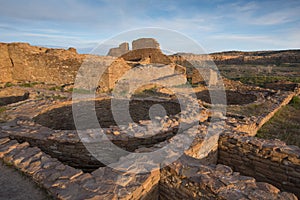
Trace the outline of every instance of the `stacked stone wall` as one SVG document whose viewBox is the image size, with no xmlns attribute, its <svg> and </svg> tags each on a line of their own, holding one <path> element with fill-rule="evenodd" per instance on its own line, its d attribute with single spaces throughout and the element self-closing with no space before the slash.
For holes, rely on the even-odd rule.
<svg viewBox="0 0 300 200">
<path fill-rule="evenodd" d="M 294 193 L 300 198 L 300 148 L 296 146 L 288 146 L 283 142 L 276 140 L 266 140 L 230 132 L 222 135 L 219 141 L 219 150 L 218 163 L 224 164 L 245 175 L 254 177 L 259 181 L 267 182 L 283 190 Z"/>
</svg>

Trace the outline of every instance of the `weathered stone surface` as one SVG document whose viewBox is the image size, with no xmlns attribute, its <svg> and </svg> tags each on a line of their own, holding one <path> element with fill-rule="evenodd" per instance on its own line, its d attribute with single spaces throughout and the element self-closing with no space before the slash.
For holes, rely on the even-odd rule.
<svg viewBox="0 0 300 200">
<path fill-rule="evenodd" d="M 18 144 L 15 140 L 11 140 L 7 142 L 0 146 L 0 158 L 3 158 L 6 153 L 8 153 L 18 146 Z"/>
<path fill-rule="evenodd" d="M 151 48 L 156 49 L 160 49 L 159 43 L 156 40 L 152 38 L 139 38 L 141 39 L 134 40 L 132 43 L 132 50 L 142 49 Z"/>
<path fill-rule="evenodd" d="M 2 54 L 0 59 L 1 73 L 2 71 L 1 76 L 5 74 L 5 78 L 1 78 L 1 81 L 9 82 L 18 81 L 35 81 L 53 83 L 60 84 L 69 83 L 73 82 L 74 76 L 73 72 L 77 70 L 81 64 L 84 57 L 83 55 L 76 54 L 73 50 L 53 49 L 46 49 L 48 48 L 30 46 L 29 44 L 25 43 L 13 43 L 7 44 L 1 43 L 0 46 Z M 55 63 L 55 66 L 52 64 Z"/>
<path fill-rule="evenodd" d="M 104 72 L 101 79 L 100 80 L 99 85 L 99 89 L 97 90 L 104 92 L 108 91 L 114 88 L 116 83 L 117 83 L 126 72 L 132 68 L 132 67 L 127 64 L 122 58 L 118 58 L 118 59 L 111 63 L 111 65 L 107 67 L 107 68 Z"/>
<path fill-rule="evenodd" d="M 20 166 L 26 169 L 32 162 L 39 161 L 43 154 L 43 152 L 41 152 L 41 150 L 37 148 L 39 150 L 37 151 L 33 151 L 34 155 L 28 156 L 21 161 Z"/>
<path fill-rule="evenodd" d="M 47 189 L 55 198 L 68 199 L 158 199 L 158 192 L 161 199 L 215 199 L 219 198 L 232 199 L 294 199 L 295 195 L 280 192 L 276 187 L 266 183 L 256 182 L 254 178 L 242 175 L 232 171 L 237 170 L 245 174 L 254 176 L 260 181 L 267 181 L 279 187 L 297 194 L 299 190 L 299 147 L 287 147 L 284 143 L 276 141 L 265 141 L 258 139 L 254 139 L 248 135 L 254 131 L 271 116 L 265 114 L 260 118 L 255 117 L 247 118 L 241 116 L 229 117 L 218 114 L 208 113 L 201 122 L 202 127 L 200 132 L 193 130 L 184 136 L 197 132 L 196 138 L 181 160 L 159 171 L 141 175 L 125 174 L 113 170 L 107 167 L 102 167 L 90 174 L 74 168 L 69 165 L 80 168 L 84 164 L 89 170 L 98 168 L 99 164 L 86 150 L 75 131 L 68 131 L 54 130 L 40 126 L 29 119 L 19 119 L 1 126 L 0 157 L 33 178 L 37 182 Z M 179 143 L 176 147 L 181 147 L 185 138 L 173 139 L 174 133 L 178 131 L 179 122 L 178 118 L 163 119 L 159 117 L 154 119 L 163 125 L 162 131 L 152 137 L 141 140 L 138 138 L 149 135 L 133 124 L 119 128 L 109 127 L 102 132 L 108 133 L 108 139 L 126 150 L 142 153 L 154 151 L 165 146 L 171 141 Z M 142 65 L 148 67 L 151 63 L 162 62 L 156 66 L 163 67 L 171 67 L 171 73 L 161 73 L 164 77 L 182 75 L 186 73 L 185 67 L 173 63 L 168 56 L 163 55 L 159 49 L 152 48 L 142 51 L 134 50 L 132 54 L 128 53 L 126 59 L 120 58 L 111 63 L 105 75 L 107 82 L 102 84 L 102 89 L 110 89 L 126 71 Z M 23 61 L 30 72 L 15 77 L 21 80 L 34 76 L 33 80 L 41 80 L 34 71 L 37 65 L 48 66 L 51 60 L 57 61 L 60 68 L 69 68 L 72 62 L 64 62 L 75 55 L 76 64 L 80 62 L 81 57 L 77 55 L 75 49 L 63 50 L 56 50 L 31 47 L 27 45 L 20 45 L 20 49 L 14 49 L 13 45 L 7 45 L 15 52 L 10 55 L 16 62 L 16 71 L 10 74 L 21 73 L 21 65 Z M 208 116 L 226 120 L 226 128 L 230 134 L 223 134 L 219 141 L 219 162 L 233 166 L 234 170 L 227 166 L 219 164 L 215 166 L 216 160 L 203 160 L 210 166 L 202 166 L 197 153 L 203 146 L 202 142 L 207 130 Z M 16 116 L 30 110 L 30 114 L 25 116 L 32 116 L 45 109 L 40 109 L 40 105 L 46 107 L 47 100 L 28 99 L 30 103 L 25 102 L 19 103 L 19 107 L 7 106 Z M 123 163 L 122 169 L 137 171 L 143 168 L 147 170 L 159 167 L 159 157 L 166 155 L 159 155 L 153 163 L 143 157 L 144 165 L 139 166 L 125 157 L 119 158 Z M 290 98 L 286 94 L 272 99 L 275 103 L 271 106 L 274 111 Z M 92 142 L 98 139 L 97 135 L 88 130 L 83 140 L 97 146 Z M 149 126 L 150 121 L 144 120 L 141 125 L 147 127 L 147 130 L 158 130 L 158 128 Z M 167 158 L 175 157 L 178 153 L 174 151 L 166 151 Z M 38 146 L 42 149 L 29 147 L 28 143 L 19 144 L 11 138 L 20 142 L 27 141 L 33 146 Z M 162 71 L 154 70 L 150 78 L 157 78 L 155 73 Z M 185 123 L 194 122 L 190 119 L 185 119 Z M 231 130 L 239 130 L 247 133 L 235 132 Z M 52 158 L 44 153 L 57 157 L 57 159 Z M 185 115 L 193 110 L 180 113 Z M 215 130 L 219 128 L 215 125 L 211 127 Z M 212 149 L 217 152 L 217 144 Z M 185 157 L 187 155 L 193 156 L 193 159 Z M 66 123 L 63 119 L 57 123 Z M 33 113 L 32 108 L 39 110 Z M 217 158 L 217 153 L 211 157 Z M 92 67 L 91 71 L 98 71 Z M 265 95 L 261 91 L 258 95 Z M 55 104 L 55 100 L 48 103 Z M 128 133 L 135 133 L 129 137 Z M 49 75 L 47 71 L 43 76 Z M 47 54 L 45 59 L 42 54 Z M 63 72 L 67 74 L 69 69 Z M 4 137 L 9 135 L 10 139 Z M 46 116 L 45 120 L 50 120 Z"/>
<path fill-rule="evenodd" d="M 279 198 L 277 199 L 284 200 L 297 200 L 298 198 L 293 194 L 285 192 L 282 192 L 279 196 Z"/>
<path fill-rule="evenodd" d="M 171 60 L 167 56 L 162 53 L 160 49 L 136 49 L 138 50 L 133 50 L 121 56 L 123 58 L 127 61 L 136 62 L 144 61 L 148 58 L 148 62 L 146 64 L 152 63 L 169 64 L 171 63 Z"/>
<path fill-rule="evenodd" d="M 226 189 L 228 188 L 224 189 L 218 194 L 220 198 L 229 199 L 227 200 L 240 199 L 238 200 L 242 199 L 244 200 L 248 199 L 246 195 L 241 191 L 236 189 Z"/>
<path fill-rule="evenodd" d="M 209 86 L 213 86 L 217 85 L 218 81 L 218 76 L 216 71 L 212 69 L 202 68 L 195 68 L 194 67 L 193 72 L 191 79 L 192 84 L 204 83 Z"/>
<path fill-rule="evenodd" d="M 132 69 L 127 73 L 119 80 L 118 79 L 118 84 L 114 91 L 116 95 L 121 94 L 126 91 L 126 94 L 132 94 L 135 92 L 140 92 L 146 90 L 148 86 L 152 87 L 159 86 L 170 87 L 178 85 L 186 84 L 186 78 L 184 74 L 176 74 L 175 69 L 175 65 L 171 64 L 170 65 L 152 64 L 148 64 L 146 65 L 141 65 Z"/>
<path fill-rule="evenodd" d="M 8 49 L 8 45 L 7 45 L 4 43 L 0 43 L 0 53 L 1 51 L 0 58 L 0 69 L 1 73 L 0 74 L 0 78 L 1 82 L 7 82 L 12 81 L 12 75 L 11 71 L 13 70 L 13 66 L 14 64 L 12 58 L 10 56 Z"/>
<path fill-rule="evenodd" d="M 218 162 L 232 167 L 237 171 L 238 171 L 245 175 L 252 176 L 261 181 L 269 182 L 279 188 L 294 193 L 300 197 L 300 188 L 298 183 L 300 183 L 300 174 L 296 172 L 300 166 L 299 151 L 300 147 L 288 146 L 280 141 L 272 141 L 249 137 L 250 136 L 224 134 L 220 139 L 219 146 L 219 157 Z M 258 183 L 260 187 L 264 192 L 261 191 L 254 195 L 253 198 L 264 198 L 263 194 L 265 191 L 274 193 L 278 193 L 280 191 L 273 186 L 263 183 Z"/>
<path fill-rule="evenodd" d="M 4 68 L 1 76 L 5 74 L 5 78 L 1 78 L 1 82 L 15 82 L 20 81 L 41 82 L 49 84 L 62 85 L 72 85 L 75 81 L 75 76 L 82 77 L 80 76 L 85 75 L 85 80 L 78 78 L 76 83 L 76 87 L 88 90 L 97 90 L 97 92 L 106 92 L 111 91 L 118 80 L 124 73 L 136 65 L 136 64 L 129 63 L 133 66 L 129 66 L 124 60 L 110 57 L 100 56 L 90 56 L 77 54 L 75 49 L 71 48 L 67 50 L 61 49 L 51 49 L 40 47 L 31 46 L 25 43 L 9 43 L 11 44 L 0 43 L 1 48 L 3 48 L 3 58 L 0 58 L 0 69 Z M 128 43 L 121 44 L 119 48 L 115 50 L 111 50 L 110 54 L 114 54 L 116 56 L 121 56 L 127 61 L 133 61 L 137 63 L 144 64 L 155 63 L 170 64 L 171 60 L 160 51 L 158 43 L 152 39 L 142 39 L 136 41 L 136 44 L 132 51 L 128 51 Z M 182 74 L 185 73 L 185 67 L 176 65 L 176 73 Z M 103 71 L 101 78 L 96 75 Z M 144 43 L 146 48 L 139 48 Z M 77 73 L 80 67 L 81 72 Z M 85 73 L 81 74 L 84 69 Z M 98 79 L 99 81 L 97 86 Z"/>
<path fill-rule="evenodd" d="M 25 149 L 30 145 L 26 142 L 25 142 L 21 144 L 20 144 L 15 147 L 10 151 L 6 153 L 5 153 L 3 158 L 4 162 L 9 163 L 11 163 L 13 161 L 13 157 L 24 149 Z"/>
<path fill-rule="evenodd" d="M 181 158 L 181 159 L 168 167 L 163 168 L 161 172 L 160 187 L 160 198 L 165 199 L 231 199 L 275 199 L 280 198 L 280 195 L 286 196 L 285 194 L 280 192 L 280 190 L 273 186 L 267 183 L 257 182 L 252 177 L 242 176 L 235 172 L 233 173 L 229 167 L 223 165 L 209 166 L 195 165 L 190 162 L 185 163 L 185 159 Z M 186 173 L 192 169 L 193 173 Z M 193 165 L 195 167 L 190 168 L 189 164 Z M 198 169 L 198 172 L 195 170 Z"/>
<path fill-rule="evenodd" d="M 31 162 L 30 164 L 26 169 L 26 173 L 30 174 L 31 175 L 38 171 L 41 167 L 41 163 L 38 159 L 37 161 Z"/>
<path fill-rule="evenodd" d="M 267 192 L 271 192 L 272 193 L 277 194 L 281 191 L 279 189 L 272 185 L 267 183 L 261 182 L 257 182 L 256 184 L 258 188 Z"/>
<path fill-rule="evenodd" d="M 11 140 L 7 137 L 3 138 L 1 138 L 0 141 L 0 145 L 2 145 L 10 141 Z"/>
<path fill-rule="evenodd" d="M 110 56 L 117 57 L 121 56 L 129 51 L 129 44 L 126 42 L 123 43 L 118 46 L 120 47 L 115 48 L 111 48 L 109 51 L 107 55 Z"/>
</svg>

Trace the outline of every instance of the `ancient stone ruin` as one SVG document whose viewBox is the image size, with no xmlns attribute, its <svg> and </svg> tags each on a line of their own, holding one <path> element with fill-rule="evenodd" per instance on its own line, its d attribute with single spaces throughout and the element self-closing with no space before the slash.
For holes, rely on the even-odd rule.
<svg viewBox="0 0 300 200">
<path fill-rule="evenodd" d="M 132 43 L 132 50 L 145 49 L 160 49 L 159 43 L 154 39 L 152 38 L 139 38 L 141 39 L 134 40 Z M 129 52 L 129 43 L 125 42 L 119 45 L 119 47 L 113 48 L 110 49 L 107 55 L 109 56 L 118 57 L 123 55 Z"/>
<path fill-rule="evenodd" d="M 55 199 L 175 199 L 272 199 L 293 200 L 300 197 L 300 147 L 291 146 L 277 140 L 266 140 L 254 137 L 259 129 L 282 107 L 289 103 L 293 97 L 300 94 L 299 84 L 285 90 L 269 89 L 246 85 L 220 76 L 213 67 L 206 68 L 212 60 L 198 59 L 176 55 L 169 56 L 162 53 L 157 42 L 151 39 L 145 39 L 147 48 L 140 49 L 142 40 L 134 41 L 133 50 L 128 50 L 128 43 L 110 51 L 116 55 L 125 49 L 126 53 L 117 58 L 102 56 L 91 56 L 88 61 L 95 64 L 89 70 L 95 72 L 98 61 L 107 67 L 97 87 L 87 90 L 73 86 L 75 76 L 87 55 L 81 55 L 72 50 L 48 49 L 40 47 L 33 47 L 28 44 L 0 44 L 4 53 L 0 55 L 1 82 L 3 86 L 0 91 L 0 103 L 1 107 L 0 120 L 0 157 L 2 161 L 12 166 L 32 179 Z M 185 139 L 193 137 L 192 142 L 175 161 L 165 166 L 159 166 L 163 163 L 141 157 L 139 162 L 131 162 L 132 153 L 140 154 L 157 151 L 157 159 L 161 157 L 161 152 L 165 153 L 163 158 L 167 160 L 176 157 Z M 112 110 L 112 101 L 119 105 L 128 104 L 131 120 L 117 121 Z M 125 97 L 126 92 L 125 83 L 133 74 L 145 74 L 126 84 L 138 85 L 146 79 L 147 85 L 132 92 L 129 99 Z M 77 126 L 72 108 L 78 109 L 82 120 L 82 126 Z M 108 139 L 102 140 L 103 150 L 93 155 L 89 150 L 98 150 L 100 133 Z M 227 101 L 223 103 L 219 83 L 221 77 L 225 86 L 224 91 Z M 121 163 L 119 170 L 109 167 L 103 160 Z M 88 114 L 94 110 L 98 125 L 91 123 Z M 127 152 L 116 156 L 111 143 Z M 74 101 L 71 91 L 83 95 L 86 99 Z M 165 111 L 165 115 L 151 114 L 151 108 L 161 110 L 161 105 Z M 198 109 L 190 105 L 191 97 L 190 91 L 194 93 Z M 166 152 L 162 151 L 165 145 L 178 144 Z M 227 113 L 218 112 L 214 107 L 222 108 L 227 105 Z M 143 167 L 151 169 L 150 172 L 138 173 Z M 203 71 L 199 68 L 193 67 L 197 62 L 202 63 Z M 187 89 L 190 85 L 198 83 L 191 91 Z M 180 100 L 182 95 L 188 103 L 184 104 Z M 100 123 L 101 128 L 98 132 L 94 131 Z M 117 115 L 124 114 L 121 107 Z M 91 91 L 96 94 L 91 99 Z"/>
<path fill-rule="evenodd" d="M 123 43 L 118 46 L 120 47 L 112 48 L 110 49 L 107 55 L 110 56 L 118 57 L 128 52 L 129 50 L 129 44 L 126 42 Z"/>
<path fill-rule="evenodd" d="M 132 43 L 132 50 L 144 49 L 151 48 L 156 49 L 160 49 L 160 45 L 159 44 L 155 39 L 151 38 L 139 38 L 141 39 L 134 40 Z"/>
</svg>

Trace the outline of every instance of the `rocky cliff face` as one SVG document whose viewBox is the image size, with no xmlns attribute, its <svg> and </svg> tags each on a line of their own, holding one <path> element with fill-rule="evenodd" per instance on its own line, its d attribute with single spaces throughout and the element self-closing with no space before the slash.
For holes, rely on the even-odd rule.
<svg viewBox="0 0 300 200">
<path fill-rule="evenodd" d="M 10 56 L 8 50 L 8 46 L 6 44 L 2 44 L 1 42 L 0 47 L 0 73 L 0 82 L 7 82 L 12 80 L 12 76 L 11 72 L 13 64 Z"/>
<path fill-rule="evenodd" d="M 77 71 L 82 63 L 85 56 L 78 54 L 74 48 L 70 48 L 69 50 L 59 49 L 50 49 L 41 47 L 31 46 L 26 43 L 9 43 L 11 44 L 0 43 L 0 48 L 1 52 L 0 57 L 0 82 L 8 82 L 25 81 L 42 82 L 58 84 L 65 84 L 73 82 Z"/>
<path fill-rule="evenodd" d="M 0 43 L 0 83 L 29 81 L 34 82 L 42 82 L 50 84 L 60 85 L 73 84 L 77 75 L 81 82 L 77 82 L 77 86 L 84 89 L 96 89 L 103 92 L 112 90 L 120 77 L 122 77 L 124 73 L 137 65 L 152 63 L 170 64 L 171 62 L 169 58 L 160 51 L 160 49 L 150 48 L 133 50 L 126 53 L 121 57 L 119 58 L 108 56 L 101 56 L 77 54 L 76 49 L 72 48 L 67 50 L 63 49 L 52 49 L 41 47 L 32 46 L 26 43 L 12 43 L 8 44 L 4 43 Z M 128 44 L 124 43 L 115 51 L 128 50 Z M 183 73 L 185 73 L 185 68 L 175 65 L 177 66 L 176 71 Z M 94 83 L 98 80 L 98 88 Z M 102 74 L 100 79 L 99 74 Z"/>
</svg>

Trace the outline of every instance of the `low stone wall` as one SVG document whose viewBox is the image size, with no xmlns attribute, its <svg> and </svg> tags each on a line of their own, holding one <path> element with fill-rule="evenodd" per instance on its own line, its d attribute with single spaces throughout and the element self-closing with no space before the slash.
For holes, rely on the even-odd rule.
<svg viewBox="0 0 300 200">
<path fill-rule="evenodd" d="M 255 136 L 258 130 L 276 114 L 278 110 L 289 103 L 293 97 L 299 95 L 300 91 L 300 89 L 299 84 L 294 90 L 293 92 L 287 91 L 279 91 L 268 99 L 265 101 L 270 101 L 272 102 L 272 106 L 267 110 L 270 112 L 265 112 L 265 114 L 261 114 L 261 115 L 257 117 L 253 117 L 253 119 L 249 119 L 244 123 L 240 120 L 238 124 L 232 124 L 230 125 L 234 127 L 234 130 L 241 132 L 245 132 L 252 136 Z"/>
<path fill-rule="evenodd" d="M 219 152 L 218 163 L 224 164 L 245 175 L 248 175 L 253 177 L 260 181 L 268 182 L 283 190 L 295 193 L 300 198 L 300 148 L 296 146 L 288 146 L 283 142 L 276 140 L 266 140 L 254 137 L 250 137 L 245 134 L 227 132 L 220 137 L 219 144 Z"/>
<path fill-rule="evenodd" d="M 29 98 L 29 93 L 24 93 L 24 95 L 20 96 L 12 96 L 4 97 L 0 97 L 0 106 L 4 106 L 10 104 L 18 102 L 23 101 Z"/>
<path fill-rule="evenodd" d="M 286 105 L 291 101 L 293 97 L 298 95 L 300 91 L 299 88 L 300 90 L 299 85 L 295 90 L 294 92 L 289 92 L 289 94 L 285 96 L 283 96 L 279 94 L 274 97 L 274 98 L 278 101 L 274 103 L 272 112 L 271 112 L 264 116 L 261 116 L 259 120 L 258 119 L 257 127 L 256 131 L 257 131 L 276 114 L 279 109 Z"/>
<path fill-rule="evenodd" d="M 72 130 L 62 130 L 64 131 L 52 130 L 35 123 L 29 119 L 17 119 L 2 127 L 1 133 L 6 136 L 12 139 L 15 139 L 20 142 L 27 142 L 32 146 L 36 146 L 40 148 L 46 153 L 66 164 L 76 168 L 82 169 L 83 171 L 90 172 L 104 165 L 95 158 L 87 149 L 81 140 L 85 140 L 86 144 L 88 143 L 90 149 L 94 148 L 99 150 L 99 143 L 94 139 L 100 136 L 88 130 L 87 130 L 85 138 L 80 138 L 76 131 Z M 111 142 L 123 149 L 129 152 L 141 152 L 146 149 L 147 152 L 156 150 L 164 147 L 174 138 L 172 138 L 178 131 L 178 122 L 171 119 L 164 126 L 165 128 L 153 136 L 144 138 L 139 138 L 143 132 L 142 130 L 138 130 L 138 127 L 130 127 L 134 129 L 130 132 L 136 133 L 135 137 L 131 136 L 129 131 L 114 127 L 103 129 L 108 138 L 107 145 L 102 143 L 103 147 L 107 147 L 106 149 L 102 149 L 100 157 L 119 160 L 119 158 L 115 156 L 110 146 Z M 217 148 L 218 134 L 208 140 L 204 140 L 207 130 L 206 123 L 200 126 L 196 126 L 197 130 L 191 129 L 191 134 L 195 134 L 194 140 L 187 150 L 183 151 L 187 155 L 201 160 L 203 164 L 217 164 Z M 180 141 L 172 141 L 176 143 Z"/>
<path fill-rule="evenodd" d="M 76 131 L 62 131 L 52 130 L 35 123 L 33 121 L 24 119 L 16 119 L 15 121 L 11 122 L 2 128 L 1 133 L 20 142 L 27 142 L 32 146 L 36 146 L 40 148 L 48 154 L 73 167 L 82 169 L 85 171 L 92 171 L 104 165 L 94 158 L 81 141 Z M 169 124 L 169 126 L 164 130 L 151 137 L 145 138 L 139 138 L 128 135 L 128 131 L 120 129 L 116 127 L 108 128 L 104 129 L 105 133 L 109 139 L 107 143 L 107 150 L 101 150 L 108 155 L 100 155 L 108 158 L 112 156 L 114 152 L 111 152 L 110 147 L 111 142 L 123 149 L 130 152 L 142 147 L 150 147 L 156 144 L 169 139 L 178 131 L 174 124 Z M 95 133 L 87 131 L 87 138 L 91 141 L 86 141 L 89 145 L 91 147 L 99 148 L 99 142 L 94 142 L 93 138 L 98 137 L 93 134 Z M 142 134 L 142 131 L 133 131 L 137 134 Z"/>
<path fill-rule="evenodd" d="M 42 187 L 46 189 L 55 199 L 70 199 L 74 200 L 89 199 L 98 200 L 110 199 L 115 200 L 119 199 L 134 200 L 143 199 L 147 200 L 154 199 L 158 199 L 157 187 L 160 177 L 159 169 L 150 173 L 139 175 L 118 172 L 106 167 L 100 168 L 92 173 L 85 173 L 79 170 L 63 164 L 56 159 L 49 156 L 36 147 L 30 147 L 28 142 L 19 143 L 6 137 L 0 139 L 0 158 L 7 164 L 12 165 L 19 170 L 30 177 Z"/>
<path fill-rule="evenodd" d="M 194 199 L 204 199 L 208 200 L 217 199 L 226 199 L 230 200 L 245 199 L 280 199 L 284 200 L 293 199 L 297 199 L 297 197 L 291 193 L 281 192 L 275 187 L 267 183 L 260 182 L 256 182 L 254 178 L 240 175 L 239 173 L 233 172 L 230 167 L 218 164 L 209 166 L 201 165 L 198 161 L 187 158 L 182 158 L 166 168 L 162 169 L 159 190 L 159 198 L 162 200 L 171 200 Z"/>
<path fill-rule="evenodd" d="M 122 199 L 134 200 L 141 199 L 145 200 L 166 199 L 231 199 L 269 199 L 296 200 L 297 198 L 292 194 L 280 191 L 270 184 L 256 182 L 254 178 L 239 175 L 239 173 L 233 172 L 230 167 L 222 165 L 214 165 L 208 166 L 202 165 L 195 159 L 188 157 L 183 157 L 171 165 L 160 170 L 155 170 L 150 173 L 135 175 L 137 174 L 121 173 L 107 167 L 100 168 L 91 173 L 85 173 L 79 170 L 63 164 L 56 159 L 49 156 L 36 147 L 30 147 L 28 142 L 19 143 L 6 137 L 1 136 L 0 143 L 0 158 L 6 163 L 13 166 L 25 174 L 29 176 L 42 187 L 46 189 L 55 199 L 95 199 L 113 199 L 111 200 Z M 134 167 L 128 165 L 128 169 Z"/>
</svg>

